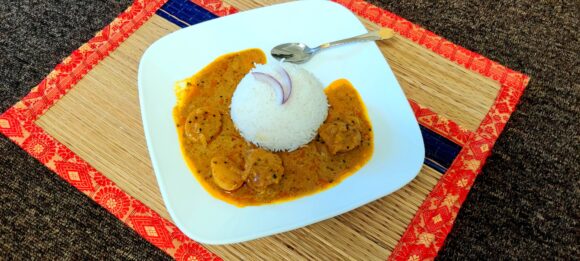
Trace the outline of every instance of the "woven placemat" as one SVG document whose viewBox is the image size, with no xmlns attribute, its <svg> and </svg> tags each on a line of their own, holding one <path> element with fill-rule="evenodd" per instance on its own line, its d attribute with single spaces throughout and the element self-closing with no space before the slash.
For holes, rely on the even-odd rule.
<svg viewBox="0 0 580 261">
<path fill-rule="evenodd" d="M 453 44 L 395 15 L 363 1 L 340 2 L 358 15 L 368 28 L 383 26 L 394 28 L 399 34 L 394 41 L 379 44 L 408 97 L 420 124 L 426 145 L 427 157 L 424 168 L 415 180 L 396 193 L 341 216 L 294 231 L 245 243 L 223 246 L 205 246 L 223 258 L 261 258 L 278 259 L 325 258 L 384 259 L 392 253 L 391 258 L 434 257 L 452 225 L 455 215 L 527 83 L 527 77 Z M 269 1 L 198 1 L 172 0 L 166 1 L 138 1 L 112 23 L 61 63 L 45 80 L 20 102 L 0 117 L 0 130 L 7 136 L 66 180 L 110 211 L 152 243 L 180 260 L 192 256 L 205 259 L 216 257 L 201 246 L 187 238 L 171 223 L 160 196 L 148 157 L 140 119 L 136 86 L 137 64 L 144 49 L 157 39 L 179 28 L 224 15 L 274 3 Z"/>
</svg>

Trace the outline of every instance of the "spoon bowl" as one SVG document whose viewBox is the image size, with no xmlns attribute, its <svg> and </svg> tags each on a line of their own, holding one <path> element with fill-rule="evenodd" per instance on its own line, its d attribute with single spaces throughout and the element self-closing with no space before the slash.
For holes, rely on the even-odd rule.
<svg viewBox="0 0 580 261">
<path fill-rule="evenodd" d="M 286 43 L 277 46 L 273 48 L 271 52 L 272 56 L 279 60 L 283 59 L 287 62 L 298 63 L 303 63 L 311 59 L 315 52 L 316 52 L 320 49 L 315 48 L 311 48 L 303 43 Z"/>
<path fill-rule="evenodd" d="M 288 43 L 277 45 L 271 50 L 271 54 L 275 59 L 293 63 L 303 63 L 308 61 L 320 50 L 332 47 L 349 43 L 358 42 L 382 40 L 389 39 L 394 36 L 394 30 L 383 28 L 379 30 L 370 32 L 357 36 L 341 40 L 323 44 L 317 47 L 312 48 L 303 43 Z"/>
</svg>

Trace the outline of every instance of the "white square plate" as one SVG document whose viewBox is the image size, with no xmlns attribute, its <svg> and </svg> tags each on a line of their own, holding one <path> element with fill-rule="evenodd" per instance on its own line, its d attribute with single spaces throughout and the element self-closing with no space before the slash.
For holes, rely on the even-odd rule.
<svg viewBox="0 0 580 261">
<path fill-rule="evenodd" d="M 141 111 L 150 156 L 165 204 L 174 222 L 186 235 L 199 242 L 211 244 L 223 244 L 245 241 L 294 229 L 339 215 L 394 192 L 412 180 L 421 168 L 424 157 L 424 146 L 418 125 L 406 98 L 386 61 L 374 42 L 353 44 L 321 52 L 303 66 L 317 76 L 325 86 L 338 78 L 346 78 L 356 87 L 366 104 L 375 134 L 375 150 L 371 159 L 362 169 L 331 189 L 293 201 L 265 206 L 239 208 L 216 199 L 206 192 L 190 172 L 181 155 L 177 136 L 172 117 L 172 109 L 176 101 L 173 91 L 174 82 L 192 75 L 222 54 L 257 47 L 268 53 L 271 48 L 280 43 L 300 41 L 312 46 L 364 33 L 366 29 L 350 11 L 335 3 L 323 1 L 299 1 L 252 10 L 198 24 L 175 32 L 160 39 L 147 49 L 140 62 L 138 80 Z"/>
</svg>

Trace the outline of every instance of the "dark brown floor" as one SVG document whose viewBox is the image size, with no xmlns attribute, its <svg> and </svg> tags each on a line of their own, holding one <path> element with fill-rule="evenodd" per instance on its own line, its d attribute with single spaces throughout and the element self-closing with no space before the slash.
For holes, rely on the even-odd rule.
<svg viewBox="0 0 580 261">
<path fill-rule="evenodd" d="M 579 24 L 580 2 L 575 0 L 566 1 L 508 0 L 495 1 L 423 0 L 393 1 L 381 0 L 378 4 L 463 46 L 530 75 L 532 80 L 519 105 L 459 214 L 456 224 L 440 254 L 440 259 L 545 259 L 551 257 L 574 259 L 580 256 L 579 247 L 580 145 L 580 104 L 579 61 L 580 43 Z M 146 242 L 104 210 L 41 165 L 4 137 L 0 137 L 0 259 L 118 259 L 163 259 L 168 257 Z M 130 0 L 25 1 L 3 0 L 0 6 L 0 113 L 20 99 L 61 60 L 105 25 L 129 4 Z"/>
</svg>

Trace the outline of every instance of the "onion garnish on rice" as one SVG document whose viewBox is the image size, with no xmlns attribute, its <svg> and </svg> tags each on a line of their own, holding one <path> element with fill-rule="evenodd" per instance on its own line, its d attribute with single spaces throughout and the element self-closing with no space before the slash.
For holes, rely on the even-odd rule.
<svg viewBox="0 0 580 261">
<path fill-rule="evenodd" d="M 317 135 L 318 129 L 327 117 L 328 111 L 328 102 L 322 83 L 311 73 L 295 64 L 275 62 L 263 65 L 259 64 L 241 80 L 236 89 L 232 98 L 230 110 L 232 119 L 241 136 L 251 143 L 271 151 L 292 151 L 309 142 Z"/>
<path fill-rule="evenodd" d="M 292 90 L 292 81 L 288 73 L 284 68 L 281 63 L 277 62 L 272 63 L 267 66 L 260 66 L 256 65 L 256 68 L 252 69 L 252 73 L 256 73 L 265 74 L 275 79 L 282 90 L 282 96 L 281 100 L 282 100 L 280 104 L 284 104 L 290 97 Z M 267 80 L 271 85 L 277 85 L 270 80 Z"/>
</svg>

